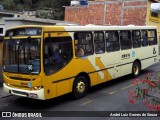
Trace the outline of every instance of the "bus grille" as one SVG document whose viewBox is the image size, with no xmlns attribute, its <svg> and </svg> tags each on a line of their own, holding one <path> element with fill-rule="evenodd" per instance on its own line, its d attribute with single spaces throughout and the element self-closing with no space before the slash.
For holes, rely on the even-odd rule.
<svg viewBox="0 0 160 120">
<path fill-rule="evenodd" d="M 18 80 L 31 81 L 31 79 L 25 78 L 20 78 L 14 77 L 10 77 L 11 79 Z"/>
<path fill-rule="evenodd" d="M 18 91 L 12 90 L 12 92 L 16 94 L 28 96 L 29 95 L 25 92 Z"/>
</svg>

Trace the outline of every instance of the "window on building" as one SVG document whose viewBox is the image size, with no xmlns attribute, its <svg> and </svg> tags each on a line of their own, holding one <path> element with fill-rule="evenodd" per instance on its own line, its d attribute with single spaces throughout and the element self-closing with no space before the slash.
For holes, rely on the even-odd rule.
<svg viewBox="0 0 160 120">
<path fill-rule="evenodd" d="M 0 34 L 3 34 L 3 28 L 0 28 Z"/>
<path fill-rule="evenodd" d="M 121 31 L 120 34 L 120 38 L 121 48 L 122 50 L 131 49 L 132 47 L 131 36 L 131 32 L 129 31 Z"/>
<path fill-rule="evenodd" d="M 107 52 L 118 51 L 120 49 L 119 42 L 119 36 L 118 31 L 108 31 L 105 33 L 106 43 L 106 50 Z"/>
<path fill-rule="evenodd" d="M 158 18 L 160 18 L 160 8 L 159 10 L 160 6 L 160 3 L 151 3 L 150 9 L 150 13 L 151 17 Z"/>
<path fill-rule="evenodd" d="M 158 18 L 158 13 L 154 12 L 151 11 L 151 16 L 154 17 Z"/>
<path fill-rule="evenodd" d="M 148 38 L 147 31 L 146 30 L 142 30 L 141 33 L 141 37 L 142 45 L 143 47 L 148 46 Z"/>
<path fill-rule="evenodd" d="M 135 30 L 133 31 L 132 32 L 132 36 L 133 48 L 136 48 L 141 47 L 141 42 L 140 31 L 136 30 Z"/>
<path fill-rule="evenodd" d="M 74 35 L 75 45 L 75 49 L 76 53 L 75 53 L 77 57 L 88 56 L 88 55 L 92 55 L 94 51 L 93 42 L 93 37 L 91 32 L 76 32 Z"/>
<path fill-rule="evenodd" d="M 157 43 L 157 34 L 155 30 L 148 30 L 148 39 L 149 45 L 156 45 Z"/>
<path fill-rule="evenodd" d="M 105 52 L 105 47 L 104 34 L 103 32 L 95 32 L 94 35 L 95 51 L 96 54 L 100 54 Z"/>
</svg>

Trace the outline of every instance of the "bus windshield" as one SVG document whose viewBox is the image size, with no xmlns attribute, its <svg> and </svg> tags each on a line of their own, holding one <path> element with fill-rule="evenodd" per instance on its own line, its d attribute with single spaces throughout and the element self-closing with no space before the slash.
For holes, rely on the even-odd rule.
<svg viewBox="0 0 160 120">
<path fill-rule="evenodd" d="M 4 72 L 20 73 L 29 74 L 38 74 L 40 71 L 40 39 L 36 38 L 27 38 L 25 39 L 15 39 L 5 40 L 4 45 L 4 66 L 3 68 Z"/>
</svg>

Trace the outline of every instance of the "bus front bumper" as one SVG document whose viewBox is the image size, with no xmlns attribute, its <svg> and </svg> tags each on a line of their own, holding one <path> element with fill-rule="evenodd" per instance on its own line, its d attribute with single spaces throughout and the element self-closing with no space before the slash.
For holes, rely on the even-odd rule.
<svg viewBox="0 0 160 120">
<path fill-rule="evenodd" d="M 39 90 L 32 90 L 34 91 L 25 90 L 14 88 L 7 86 L 4 82 L 3 85 L 3 90 L 7 93 L 8 93 L 19 96 L 31 98 L 36 99 L 45 100 L 44 97 L 44 88 Z"/>
</svg>

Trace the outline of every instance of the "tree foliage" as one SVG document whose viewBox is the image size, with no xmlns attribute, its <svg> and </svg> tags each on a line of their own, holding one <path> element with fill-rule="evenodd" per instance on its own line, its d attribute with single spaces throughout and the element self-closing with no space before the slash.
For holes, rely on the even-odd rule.
<svg viewBox="0 0 160 120">
<path fill-rule="evenodd" d="M 4 6 L 5 11 L 6 10 L 19 11 L 19 12 L 22 11 L 34 11 L 38 10 L 51 9 L 54 11 L 54 19 L 63 19 L 64 13 L 64 7 L 62 6 L 67 6 L 69 5 L 71 0 L 0 0 L 0 5 Z"/>
</svg>

